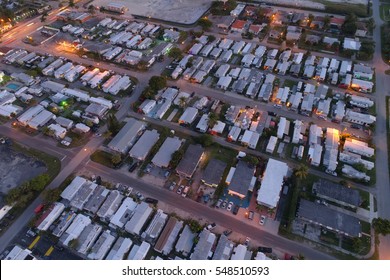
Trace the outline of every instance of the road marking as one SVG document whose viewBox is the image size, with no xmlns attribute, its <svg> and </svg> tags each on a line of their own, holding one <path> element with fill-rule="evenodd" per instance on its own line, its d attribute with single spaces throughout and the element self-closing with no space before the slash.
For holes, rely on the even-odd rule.
<svg viewBox="0 0 390 280">
<path fill-rule="evenodd" d="M 59 161 L 63 161 L 67 156 L 66 155 Z"/>
<path fill-rule="evenodd" d="M 33 249 L 33 248 L 37 243 L 40 239 L 40 238 L 39 234 L 29 246 L 28 249 L 31 249 L 29 250 Z"/>
<path fill-rule="evenodd" d="M 50 254 L 54 251 L 54 247 L 52 245 L 46 252 L 44 256 L 50 256 Z"/>
</svg>

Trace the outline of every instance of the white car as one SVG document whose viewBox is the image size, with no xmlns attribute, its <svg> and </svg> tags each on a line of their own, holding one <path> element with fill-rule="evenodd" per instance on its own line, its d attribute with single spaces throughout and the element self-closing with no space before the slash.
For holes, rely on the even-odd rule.
<svg viewBox="0 0 390 280">
<path fill-rule="evenodd" d="M 259 223 L 260 225 L 264 225 L 266 220 L 266 216 L 262 215 L 261 216 Z"/>
<path fill-rule="evenodd" d="M 234 204 L 232 203 L 234 202 L 229 202 L 228 207 L 227 205 L 227 210 L 230 211 L 232 210 Z"/>
</svg>

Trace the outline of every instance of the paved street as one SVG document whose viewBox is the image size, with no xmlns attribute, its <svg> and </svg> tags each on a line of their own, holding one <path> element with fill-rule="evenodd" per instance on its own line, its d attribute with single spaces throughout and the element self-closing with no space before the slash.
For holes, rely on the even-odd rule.
<svg viewBox="0 0 390 280">
<path fill-rule="evenodd" d="M 203 218 L 209 221 L 233 230 L 261 243 L 266 246 L 270 246 L 283 252 L 288 252 L 294 255 L 301 253 L 308 259 L 333 259 L 333 257 L 323 253 L 319 252 L 314 249 L 302 244 L 297 243 L 277 235 L 273 235 L 254 226 L 248 224 L 241 221 L 236 218 L 233 218 L 231 214 L 218 211 L 189 199 L 182 198 L 175 193 L 160 187 L 145 183 L 141 180 L 130 177 L 118 172 L 113 174 L 112 169 L 100 165 L 93 162 L 89 162 L 84 169 L 97 175 L 101 175 L 103 180 L 105 180 L 131 185 L 136 191 L 140 191 L 146 196 L 152 197 L 189 213 L 195 217 Z"/>
<path fill-rule="evenodd" d="M 390 68 L 383 62 L 381 55 L 381 40 L 380 27 L 383 23 L 379 16 L 380 8 L 379 10 L 380 1 L 371 1 L 373 4 L 373 16 L 376 21 L 376 27 L 374 31 L 374 41 L 376 42 L 375 53 L 373 61 L 376 68 L 376 101 L 377 117 L 375 135 L 376 157 L 376 170 L 377 182 L 376 186 L 377 190 L 378 215 L 383 218 L 390 219 L 390 205 L 389 201 L 390 197 L 390 188 L 388 158 L 387 134 L 386 113 L 386 96 L 389 96 L 389 76 L 386 76 L 385 71 Z M 390 260 L 390 236 L 380 238 L 379 252 L 380 258 Z"/>
</svg>

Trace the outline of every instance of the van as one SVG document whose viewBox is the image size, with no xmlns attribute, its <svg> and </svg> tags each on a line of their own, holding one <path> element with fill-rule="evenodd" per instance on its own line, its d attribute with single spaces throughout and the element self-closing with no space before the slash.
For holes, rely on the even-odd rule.
<svg viewBox="0 0 390 280">
<path fill-rule="evenodd" d="M 253 220 L 254 214 L 254 212 L 252 211 L 250 211 L 248 217 L 249 220 Z"/>
</svg>

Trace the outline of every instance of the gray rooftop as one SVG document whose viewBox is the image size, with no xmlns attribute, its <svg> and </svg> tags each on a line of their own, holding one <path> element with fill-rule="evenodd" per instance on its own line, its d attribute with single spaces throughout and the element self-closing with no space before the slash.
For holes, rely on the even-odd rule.
<svg viewBox="0 0 390 280">
<path fill-rule="evenodd" d="M 229 186 L 229 190 L 233 191 L 235 192 L 246 196 L 251 184 L 254 175 L 255 169 L 254 167 L 250 167 L 247 163 L 241 160 L 237 163 L 236 169 Z"/>
<path fill-rule="evenodd" d="M 160 167 L 167 167 L 169 164 L 173 153 L 179 149 L 182 143 L 182 140 L 177 137 L 172 138 L 168 137 L 164 142 L 152 160 L 152 163 Z"/>
<path fill-rule="evenodd" d="M 177 172 L 182 174 L 188 177 L 192 177 L 193 174 L 204 152 L 204 150 L 202 146 L 198 144 L 196 145 L 190 145 L 186 151 L 183 158 L 182 159 L 176 169 Z"/>
<path fill-rule="evenodd" d="M 225 235 L 221 235 L 217 245 L 212 259 L 215 260 L 229 260 L 232 253 L 232 251 L 234 247 L 234 243 L 228 239 Z"/>
<path fill-rule="evenodd" d="M 85 210 L 94 214 L 95 214 L 103 203 L 107 196 L 109 195 L 110 191 L 104 187 L 99 185 L 95 190 L 93 194 L 85 205 L 84 208 Z"/>
<path fill-rule="evenodd" d="M 356 237 L 360 235 L 361 231 L 361 226 L 358 218 L 342 213 L 327 207 L 327 206 L 306 200 L 301 199 L 298 211 L 298 216 L 301 218 L 332 229 L 338 231 L 342 232 L 350 236 Z"/>
<path fill-rule="evenodd" d="M 196 235 L 196 234 L 191 231 L 188 225 L 185 225 L 185 226 L 182 232 L 181 233 L 179 238 L 175 246 L 175 251 L 181 253 L 185 256 L 187 256 L 190 252 L 194 243 L 194 239 Z"/>
<path fill-rule="evenodd" d="M 158 140 L 160 135 L 159 134 L 156 130 L 151 130 L 153 131 L 145 131 L 144 133 L 137 142 L 132 148 L 129 153 L 130 156 L 137 159 L 142 160 L 144 160 L 150 151 L 153 146 L 155 145 Z"/>
<path fill-rule="evenodd" d="M 203 229 L 203 230 L 199 235 L 199 240 L 191 256 L 191 260 L 207 260 L 209 253 L 211 250 L 216 239 L 216 238 L 215 234 L 214 234 L 209 231 L 205 229 Z"/>
<path fill-rule="evenodd" d="M 107 198 L 101 206 L 97 213 L 98 216 L 102 218 L 108 218 L 108 219 L 114 214 L 121 204 L 123 197 L 117 190 L 113 190 L 108 194 Z"/>
<path fill-rule="evenodd" d="M 320 196 L 324 196 L 340 201 L 350 204 L 350 205 L 359 206 L 361 201 L 360 194 L 358 190 L 342 186 L 342 185 L 327 180 L 321 179 L 318 182 L 314 183 L 313 188 L 314 193 Z"/>
<path fill-rule="evenodd" d="M 218 185 L 220 182 L 222 178 L 224 171 L 226 168 L 227 164 L 225 162 L 212 158 L 208 163 L 206 168 L 203 173 L 202 180 L 205 184 L 210 185 Z"/>
<path fill-rule="evenodd" d="M 70 207 L 71 206 L 80 210 L 82 210 L 84 206 L 89 199 L 92 195 L 98 185 L 92 182 L 88 181 L 82 185 L 73 198 L 70 203 Z"/>
<path fill-rule="evenodd" d="M 126 153 L 134 144 L 140 132 L 146 127 L 145 123 L 132 118 L 126 123 L 126 124 L 119 132 L 111 141 L 108 145 L 109 148 L 115 151 L 117 151 L 121 153 Z"/>
</svg>

